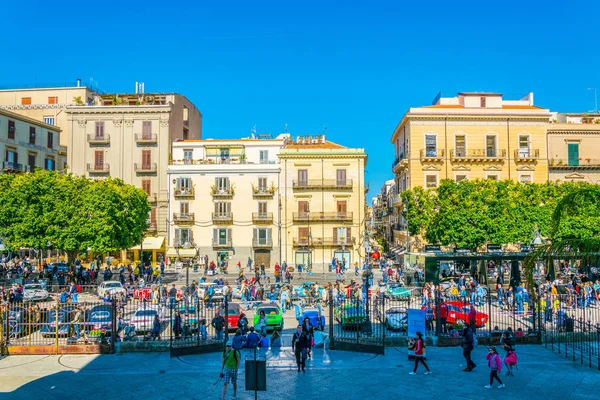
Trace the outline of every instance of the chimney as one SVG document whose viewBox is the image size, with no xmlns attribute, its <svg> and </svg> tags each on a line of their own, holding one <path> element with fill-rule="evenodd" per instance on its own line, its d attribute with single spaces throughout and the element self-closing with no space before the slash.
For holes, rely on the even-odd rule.
<svg viewBox="0 0 600 400">
<path fill-rule="evenodd" d="M 79 78 L 76 79 L 77 83 L 77 87 L 80 87 L 81 85 L 81 79 Z"/>
</svg>

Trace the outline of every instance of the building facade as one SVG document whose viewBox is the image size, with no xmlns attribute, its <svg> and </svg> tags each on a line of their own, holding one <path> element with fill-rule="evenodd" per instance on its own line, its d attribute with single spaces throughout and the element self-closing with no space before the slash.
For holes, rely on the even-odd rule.
<svg viewBox="0 0 600 400">
<path fill-rule="evenodd" d="M 76 174 L 99 179 L 106 177 L 120 178 L 126 183 L 142 188 L 147 194 L 152 206 L 148 236 L 165 238 L 168 231 L 168 203 L 167 168 L 171 159 L 172 143 L 178 140 L 201 139 L 201 128 L 202 116 L 196 107 L 186 98 L 178 94 L 142 93 L 130 94 L 96 95 L 90 105 L 68 106 L 66 110 L 69 135 L 68 156 L 71 171 Z M 160 262 L 164 256 L 164 250 L 157 255 L 149 252 L 147 258 L 158 258 L 144 261 Z M 144 247 L 144 250 L 157 250 Z"/>
<path fill-rule="evenodd" d="M 289 139 L 289 135 L 281 135 L 276 138 L 254 139 L 181 141 L 173 143 L 173 156 L 168 169 L 169 217 L 168 256 L 170 260 L 180 257 L 199 255 L 219 265 L 227 261 L 231 267 L 239 262 L 245 266 L 249 257 L 257 265 L 264 264 L 267 268 L 281 261 L 281 229 L 280 188 L 282 184 L 281 167 L 278 155 Z"/>
<path fill-rule="evenodd" d="M 555 114 L 548 127 L 547 134 L 549 166 L 549 181 L 583 181 L 596 184 L 600 183 L 600 114 Z"/>
<path fill-rule="evenodd" d="M 364 246 L 366 227 L 365 215 L 366 207 L 364 172 L 368 157 L 362 148 L 349 148 L 327 141 L 324 135 L 300 137 L 287 145 L 280 153 L 283 184 L 281 188 L 282 200 L 282 258 L 289 265 L 311 267 L 315 273 L 328 271 L 334 257 L 351 267 L 357 261 L 360 265 L 365 256 Z"/>
<path fill-rule="evenodd" d="M 59 145 L 61 132 L 59 128 L 19 114 L 0 109 L 0 150 L 3 157 L 1 172 L 32 172 L 37 168 L 60 171 L 65 170 L 66 160 L 66 147 Z"/>
<path fill-rule="evenodd" d="M 66 85 L 62 87 L 33 88 L 29 89 L 25 88 L 15 89 L 0 90 L 0 109 L 10 111 L 50 125 L 54 125 L 61 129 L 60 141 L 56 144 L 63 146 L 68 146 L 69 140 L 69 132 L 67 128 L 67 115 L 65 111 L 68 106 L 79 104 L 91 104 L 93 103 L 96 92 L 90 88 L 85 86 L 81 86 L 81 82 L 78 80 L 71 85 Z"/>
</svg>

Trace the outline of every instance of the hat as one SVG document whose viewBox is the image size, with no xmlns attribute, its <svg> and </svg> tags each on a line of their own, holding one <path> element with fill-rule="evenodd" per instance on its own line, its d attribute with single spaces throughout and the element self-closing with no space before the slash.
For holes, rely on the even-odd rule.
<svg viewBox="0 0 600 400">
<path fill-rule="evenodd" d="M 230 340 L 228 340 L 226 344 L 227 347 L 231 347 L 232 345 L 232 341 Z"/>
</svg>

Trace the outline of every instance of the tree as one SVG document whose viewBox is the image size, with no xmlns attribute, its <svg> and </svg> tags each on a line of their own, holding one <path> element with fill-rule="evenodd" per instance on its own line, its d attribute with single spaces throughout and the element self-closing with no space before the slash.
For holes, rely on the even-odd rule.
<svg viewBox="0 0 600 400">
<path fill-rule="evenodd" d="M 0 209 L 0 232 L 11 249 L 25 248 L 44 249 L 50 246 L 67 252 L 71 264 L 79 252 L 86 251 L 102 253 L 127 249 L 141 242 L 147 223 L 150 206 L 145 192 L 117 179 L 108 179 L 97 181 L 78 176 L 37 169 L 34 173 L 19 175 L 0 175 L 0 201 L 4 205 Z"/>
</svg>

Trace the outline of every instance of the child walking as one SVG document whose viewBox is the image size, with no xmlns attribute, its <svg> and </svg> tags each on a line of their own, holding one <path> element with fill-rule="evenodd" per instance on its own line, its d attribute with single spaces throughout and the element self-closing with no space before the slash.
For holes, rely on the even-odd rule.
<svg viewBox="0 0 600 400">
<path fill-rule="evenodd" d="M 493 387 L 492 385 L 495 378 L 499 384 L 498 388 L 501 389 L 505 387 L 505 386 L 501 380 L 498 375 L 502 368 L 502 362 L 496 350 L 493 346 L 489 348 L 489 352 L 486 356 L 487 362 L 488 360 L 488 365 L 491 371 L 490 374 L 490 381 L 489 385 L 486 385 L 485 388 L 490 389 Z"/>
<path fill-rule="evenodd" d="M 415 352 L 415 362 L 413 371 L 408 374 L 415 375 L 418 367 L 419 362 L 425 366 L 426 370 L 425 375 L 431 374 L 430 370 L 424 359 L 424 355 L 425 345 L 423 338 L 423 334 L 420 332 L 416 332 L 417 340 L 416 339 L 414 354 Z"/>
</svg>

